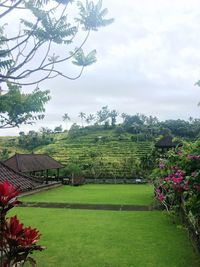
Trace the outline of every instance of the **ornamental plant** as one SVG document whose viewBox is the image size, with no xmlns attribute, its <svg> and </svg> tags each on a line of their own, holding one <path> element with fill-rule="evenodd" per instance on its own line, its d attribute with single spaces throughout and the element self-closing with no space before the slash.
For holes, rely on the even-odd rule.
<svg viewBox="0 0 200 267">
<path fill-rule="evenodd" d="M 191 221 L 195 229 L 200 234 L 200 150 L 195 145 L 191 146 L 187 144 L 181 151 L 170 151 L 162 158 L 158 159 L 158 167 L 154 170 L 152 175 L 155 189 L 155 197 L 166 209 L 169 213 L 184 214 L 184 216 Z"/>
<path fill-rule="evenodd" d="M 0 184 L 0 267 L 6 267 L 23 266 L 25 262 L 29 261 L 33 267 L 36 265 L 35 260 L 29 256 L 32 252 L 37 250 L 41 251 L 45 248 L 37 244 L 37 243 L 41 235 L 37 229 L 33 229 L 29 226 L 30 227 L 26 227 L 21 223 L 20 223 L 19 219 L 15 216 L 8 218 L 6 216 L 8 211 L 20 203 L 17 199 L 19 192 L 18 188 L 12 185 L 11 185 L 6 181 Z"/>
</svg>

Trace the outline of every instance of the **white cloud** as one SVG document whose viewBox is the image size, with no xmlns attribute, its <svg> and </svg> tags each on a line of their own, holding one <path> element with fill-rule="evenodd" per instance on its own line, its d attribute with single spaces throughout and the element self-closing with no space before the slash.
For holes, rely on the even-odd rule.
<svg viewBox="0 0 200 267">
<path fill-rule="evenodd" d="M 96 47 L 98 54 L 98 62 L 84 71 L 83 77 L 74 82 L 60 78 L 44 82 L 40 88 L 51 88 L 52 99 L 46 107 L 46 119 L 41 123 L 36 124 L 35 129 L 41 125 L 53 127 L 62 123 L 62 115 L 67 112 L 75 121 L 80 110 L 87 113 L 95 112 L 105 104 L 120 111 L 133 114 L 137 112 L 155 115 L 162 119 L 177 118 L 199 117 L 200 111 L 197 104 L 200 99 L 200 88 L 193 86 L 200 77 L 200 42 L 199 27 L 200 23 L 199 6 L 199 0 L 176 0 L 172 1 L 166 0 L 144 0 L 124 1 L 104 0 L 104 6 L 108 7 L 110 16 L 115 17 L 115 23 L 93 34 L 85 47 L 87 51 Z M 77 71 L 76 67 L 61 66 L 72 73 Z M 16 133 L 16 129 L 12 131 L 1 131 L 0 134 Z"/>
</svg>

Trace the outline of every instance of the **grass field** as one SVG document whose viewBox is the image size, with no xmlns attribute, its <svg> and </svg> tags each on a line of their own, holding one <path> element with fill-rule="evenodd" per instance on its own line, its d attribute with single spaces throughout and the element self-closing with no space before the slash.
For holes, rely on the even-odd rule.
<svg viewBox="0 0 200 267">
<path fill-rule="evenodd" d="M 27 225 L 31 225 L 38 228 L 42 234 L 40 244 L 45 245 L 47 249 L 34 255 L 38 263 L 37 267 L 53 267 L 57 266 L 62 267 L 196 267 L 200 266 L 200 262 L 197 256 L 192 249 L 191 245 L 184 230 L 171 223 L 170 218 L 160 211 L 150 212 L 128 212 L 96 211 L 56 209 L 24 208 L 17 208 L 13 210 L 21 219 Z"/>
<path fill-rule="evenodd" d="M 87 185 L 76 187 L 68 186 L 64 186 L 54 189 L 28 196 L 22 198 L 23 201 L 48 202 L 73 203 L 101 204 L 127 204 L 144 205 L 148 205 L 152 203 L 153 199 L 153 186 L 146 184 L 144 185 Z"/>
</svg>

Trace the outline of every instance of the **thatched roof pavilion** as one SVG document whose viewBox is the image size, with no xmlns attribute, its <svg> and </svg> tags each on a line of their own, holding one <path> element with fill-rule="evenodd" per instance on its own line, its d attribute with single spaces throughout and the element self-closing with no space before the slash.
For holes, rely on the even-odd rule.
<svg viewBox="0 0 200 267">
<path fill-rule="evenodd" d="M 2 182 L 6 181 L 10 184 L 14 185 L 17 187 L 19 187 L 21 192 L 32 190 L 38 188 L 42 185 L 43 182 L 38 179 L 34 178 L 18 172 L 5 165 L 4 163 L 0 162 L 0 182 Z"/>
<path fill-rule="evenodd" d="M 64 166 L 46 154 L 35 154 L 31 153 L 33 154 L 16 154 L 4 162 L 5 164 L 14 170 L 24 173 L 30 173 L 33 175 L 37 172 L 41 172 L 46 171 L 46 175 L 48 178 L 48 171 L 52 169 L 56 169 L 57 171 L 57 176 L 59 176 L 59 169 L 64 167 Z"/>
<path fill-rule="evenodd" d="M 165 136 L 158 141 L 155 145 L 155 147 L 162 150 L 162 151 L 171 149 L 172 148 L 177 148 L 175 147 L 180 146 L 182 145 L 178 142 L 173 142 L 172 140 L 172 136 L 168 135 L 169 136 Z"/>
</svg>

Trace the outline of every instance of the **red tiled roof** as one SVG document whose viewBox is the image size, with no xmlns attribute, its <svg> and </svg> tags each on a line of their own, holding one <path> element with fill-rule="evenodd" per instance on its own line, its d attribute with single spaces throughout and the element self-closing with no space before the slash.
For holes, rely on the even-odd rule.
<svg viewBox="0 0 200 267">
<path fill-rule="evenodd" d="M 9 167 L 4 164 L 5 163 L 0 162 L 0 182 L 7 181 L 11 184 L 16 186 L 19 187 L 21 192 L 31 190 L 41 186 L 42 182 L 43 181 L 39 181 L 39 179 L 31 177 L 28 176 L 13 170 Z"/>
<path fill-rule="evenodd" d="M 4 162 L 6 165 L 15 170 L 20 172 L 24 172 L 39 171 L 50 169 L 56 169 L 64 167 L 58 162 L 46 154 L 16 154 Z"/>
</svg>

